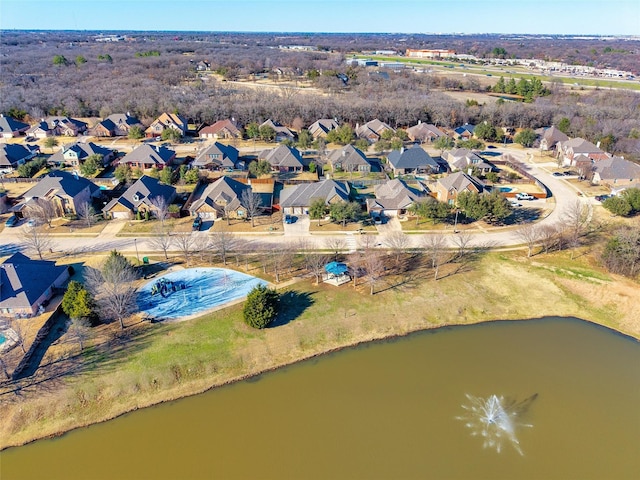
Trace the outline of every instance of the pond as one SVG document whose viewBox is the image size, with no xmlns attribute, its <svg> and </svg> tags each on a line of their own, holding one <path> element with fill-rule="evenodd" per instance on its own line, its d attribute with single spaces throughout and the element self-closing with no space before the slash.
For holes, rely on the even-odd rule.
<svg viewBox="0 0 640 480">
<path fill-rule="evenodd" d="M 437 330 L 348 349 L 189 398 L 132 413 L 106 423 L 75 431 L 57 439 L 41 441 L 2 452 L 2 478 L 58 478 L 159 479 L 166 478 L 355 479 L 467 478 L 508 479 L 633 479 L 640 470 L 640 413 L 640 345 L 636 341 L 576 319 L 549 318 L 522 322 L 505 322 Z"/>
</svg>

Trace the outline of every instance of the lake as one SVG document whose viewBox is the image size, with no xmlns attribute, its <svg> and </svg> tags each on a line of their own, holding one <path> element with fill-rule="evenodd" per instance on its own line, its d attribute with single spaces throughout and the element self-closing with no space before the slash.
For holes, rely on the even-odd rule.
<svg viewBox="0 0 640 480">
<path fill-rule="evenodd" d="M 379 478 L 570 479 L 637 478 L 640 466 L 640 346 L 637 341 L 576 319 L 549 318 L 523 322 L 505 322 L 441 329 L 349 349 L 301 363 L 246 381 L 212 390 L 207 393 L 131 413 L 105 423 L 74 431 L 60 437 L 6 450 L 2 454 L 2 479 L 62 479 L 291 478 L 300 479 Z"/>
</svg>

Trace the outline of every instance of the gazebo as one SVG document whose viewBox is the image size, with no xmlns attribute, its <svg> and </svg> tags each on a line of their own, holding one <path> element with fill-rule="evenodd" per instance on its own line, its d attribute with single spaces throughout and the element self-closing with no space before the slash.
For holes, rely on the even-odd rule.
<svg viewBox="0 0 640 480">
<path fill-rule="evenodd" d="M 349 282 L 351 278 L 348 273 L 348 266 L 344 263 L 334 261 L 325 265 L 325 272 L 326 272 L 323 276 L 323 281 L 331 284 L 337 286 Z"/>
</svg>

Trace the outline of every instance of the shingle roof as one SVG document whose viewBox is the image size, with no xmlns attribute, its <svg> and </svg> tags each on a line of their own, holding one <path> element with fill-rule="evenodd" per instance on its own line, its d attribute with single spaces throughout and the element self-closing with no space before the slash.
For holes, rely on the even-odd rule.
<svg viewBox="0 0 640 480">
<path fill-rule="evenodd" d="M 61 149 L 54 153 L 49 159 L 50 162 L 56 163 L 65 161 L 64 153 L 70 150 L 74 151 L 76 153 L 78 160 L 83 160 L 92 155 L 96 154 L 103 155 L 104 158 L 114 152 L 110 149 L 90 142 L 86 143 L 80 142 L 76 142 L 69 145 L 66 145 Z"/>
<path fill-rule="evenodd" d="M 260 155 L 274 167 L 303 167 L 304 165 L 300 152 L 295 148 L 289 147 L 285 145 L 281 145 L 265 153 L 264 151 L 262 155 Z"/>
<path fill-rule="evenodd" d="M 435 136 L 436 137 L 446 136 L 446 134 L 433 125 L 424 123 L 420 123 L 407 129 L 407 134 L 414 138 L 419 138 Z"/>
<path fill-rule="evenodd" d="M 619 157 L 611 157 L 611 158 L 600 160 L 594 163 L 594 169 L 599 175 L 602 180 L 617 179 L 626 179 L 630 181 L 640 179 L 640 165 L 634 163 Z"/>
<path fill-rule="evenodd" d="M 604 153 L 602 150 L 592 143 L 588 141 L 581 138 L 574 138 L 569 140 L 561 142 L 558 142 L 564 151 L 565 150 L 571 148 L 574 154 L 585 153 Z"/>
<path fill-rule="evenodd" d="M 384 209 L 393 210 L 408 208 L 410 205 L 424 196 L 426 192 L 408 186 L 405 182 L 400 179 L 392 179 L 383 184 L 377 185 L 374 189 L 375 195 L 375 199 L 368 199 L 369 208 L 377 206 Z"/>
<path fill-rule="evenodd" d="M 460 192 L 466 189 L 469 185 L 473 185 L 480 192 L 484 190 L 484 184 L 478 179 L 463 172 L 459 171 L 442 178 L 438 179 L 438 183 L 448 190 L 455 190 L 456 192 Z"/>
<path fill-rule="evenodd" d="M 65 171 L 57 170 L 53 170 L 40 180 L 36 185 L 26 192 L 23 196 L 25 200 L 33 198 L 44 198 L 53 191 L 55 195 L 64 195 L 73 198 L 88 187 L 92 195 L 100 188 L 88 179 Z"/>
<path fill-rule="evenodd" d="M 455 129 L 454 131 L 456 134 L 461 135 L 466 132 L 473 133 L 475 129 L 475 125 L 467 123 Z"/>
<path fill-rule="evenodd" d="M 118 198 L 111 200 L 103 209 L 103 211 L 110 211 L 117 203 L 132 211 L 137 210 L 140 205 L 144 204 L 148 206 L 152 206 L 152 202 L 154 198 L 159 197 L 164 198 L 168 205 L 172 201 L 176 193 L 175 187 L 162 183 L 157 179 L 144 175 L 135 182 Z"/>
<path fill-rule="evenodd" d="M 207 147 L 199 153 L 193 163 L 194 166 L 200 167 L 212 164 L 225 168 L 235 168 L 238 161 L 239 152 L 235 147 L 217 142 Z"/>
<path fill-rule="evenodd" d="M 165 166 L 175 155 L 175 151 L 163 146 L 157 146 L 146 144 L 142 144 L 126 155 L 120 160 L 120 163 L 137 163 L 152 164 L 160 166 Z"/>
<path fill-rule="evenodd" d="M 29 125 L 25 123 L 19 121 L 11 117 L 4 116 L 0 116 L 0 133 L 5 134 L 28 129 Z"/>
<path fill-rule="evenodd" d="M 370 165 L 370 163 L 367 159 L 365 154 L 360 150 L 351 145 L 345 145 L 343 148 L 334 150 L 329 153 L 328 158 L 331 164 L 340 163 L 343 165 L 343 170 L 345 165 Z"/>
<path fill-rule="evenodd" d="M 190 212 L 195 212 L 204 204 L 208 205 L 213 208 L 216 208 L 216 201 L 222 197 L 226 203 L 229 209 L 234 210 L 242 205 L 242 193 L 247 190 L 251 191 L 251 187 L 229 177 L 223 176 L 214 182 L 208 185 L 197 200 L 193 202 L 189 208 Z"/>
<path fill-rule="evenodd" d="M 0 144 L 0 167 L 15 167 L 17 162 L 33 155 L 34 151 L 40 150 L 38 146 L 26 146 L 19 144 Z"/>
<path fill-rule="evenodd" d="M 331 130 L 339 128 L 337 121 L 334 119 L 320 119 L 309 126 L 308 131 L 314 136 L 322 134 L 320 133 L 327 134 Z"/>
<path fill-rule="evenodd" d="M 324 180 L 324 181 L 298 185 L 284 188 L 280 195 L 280 203 L 281 207 L 308 207 L 311 203 L 313 199 L 321 198 L 327 202 L 337 196 L 340 200 L 349 201 L 349 188 L 346 182 L 330 180 Z"/>
<path fill-rule="evenodd" d="M 419 146 L 416 145 L 410 148 L 402 150 L 394 150 L 387 157 L 390 164 L 396 169 L 414 169 L 428 167 L 432 168 L 434 170 L 439 170 L 439 165 L 426 151 Z"/>
<path fill-rule="evenodd" d="M 219 132 L 224 129 L 227 129 L 231 134 L 235 136 L 240 136 L 241 132 L 237 125 L 229 119 L 225 119 L 223 120 L 218 120 L 213 124 L 209 126 L 203 128 L 198 132 L 201 134 L 215 134 Z"/>
</svg>

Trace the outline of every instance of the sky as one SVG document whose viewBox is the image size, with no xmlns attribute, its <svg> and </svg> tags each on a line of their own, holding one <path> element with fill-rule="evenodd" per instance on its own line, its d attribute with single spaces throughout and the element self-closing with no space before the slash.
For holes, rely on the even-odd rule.
<svg viewBox="0 0 640 480">
<path fill-rule="evenodd" d="M 0 29 L 76 30 L 205 31 L 288 32 L 463 33 L 554 34 L 581 35 L 640 35 L 640 0 L 378 0 L 89 0 L 0 0 Z"/>
</svg>

